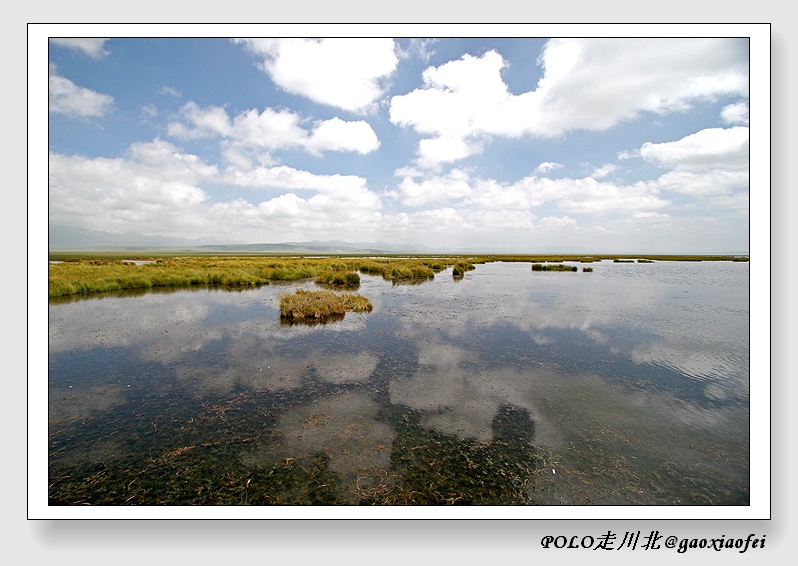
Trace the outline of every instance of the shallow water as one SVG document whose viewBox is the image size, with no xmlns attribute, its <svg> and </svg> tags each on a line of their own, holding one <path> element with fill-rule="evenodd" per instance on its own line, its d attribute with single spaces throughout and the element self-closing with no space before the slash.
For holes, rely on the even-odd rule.
<svg viewBox="0 0 798 566">
<path fill-rule="evenodd" d="M 371 313 L 348 313 L 343 320 L 317 325 L 286 325 L 279 319 L 279 294 L 316 285 L 306 282 L 237 291 L 210 289 L 124 294 L 49 302 L 49 467 L 51 504 L 355 504 L 744 505 L 749 503 L 749 269 L 747 263 L 699 262 L 611 263 L 590 263 L 590 272 L 532 272 L 529 263 L 486 263 L 455 281 L 449 269 L 420 284 L 397 284 L 362 274 L 360 290 L 375 306 Z"/>
</svg>

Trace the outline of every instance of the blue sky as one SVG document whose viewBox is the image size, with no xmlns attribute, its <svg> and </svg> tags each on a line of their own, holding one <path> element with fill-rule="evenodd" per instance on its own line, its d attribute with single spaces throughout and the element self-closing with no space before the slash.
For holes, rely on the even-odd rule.
<svg viewBox="0 0 798 566">
<path fill-rule="evenodd" d="M 749 40 L 745 38 L 424 38 L 255 39 L 142 37 L 48 40 L 49 223 L 96 230 L 245 243 L 323 240 L 400 243 L 461 249 L 487 248 L 511 252 L 555 250 L 668 253 L 748 252 L 749 245 Z"/>
</svg>

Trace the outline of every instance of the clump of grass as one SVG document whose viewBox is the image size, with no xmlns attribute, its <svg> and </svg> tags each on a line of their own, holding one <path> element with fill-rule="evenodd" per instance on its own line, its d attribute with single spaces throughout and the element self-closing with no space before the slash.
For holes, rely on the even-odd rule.
<svg viewBox="0 0 798 566">
<path fill-rule="evenodd" d="M 462 277 L 466 271 L 474 270 L 476 268 L 472 263 L 461 260 L 455 262 L 453 269 L 453 277 Z"/>
<path fill-rule="evenodd" d="M 370 312 L 374 307 L 368 299 L 360 295 L 349 293 L 335 293 L 331 291 L 310 291 L 299 289 L 293 294 L 285 294 L 280 297 L 280 310 L 281 318 L 291 320 L 303 320 L 320 321 L 329 319 L 342 318 L 346 312 Z"/>
<path fill-rule="evenodd" d="M 654 261 L 649 259 L 644 259 L 638 259 L 637 262 L 640 263 L 654 263 Z"/>
<path fill-rule="evenodd" d="M 375 275 L 381 275 L 385 280 L 394 281 L 418 279 L 430 279 L 434 278 L 435 270 L 431 267 L 422 262 L 414 260 L 388 261 L 386 260 L 364 260 L 359 263 L 358 269 L 361 273 Z M 435 263 L 434 267 L 439 267 Z"/>
<path fill-rule="evenodd" d="M 634 263 L 634 260 L 628 259 L 623 259 L 617 258 L 612 261 L 615 263 Z"/>
<path fill-rule="evenodd" d="M 583 267 L 582 270 L 584 272 L 593 272 L 593 268 L 591 267 Z"/>
<path fill-rule="evenodd" d="M 435 261 L 429 260 L 423 262 L 426 266 L 433 270 L 433 272 L 437 273 L 444 270 L 446 267 L 446 263 L 443 261 Z"/>
<path fill-rule="evenodd" d="M 536 263 L 532 265 L 532 271 L 561 271 L 576 272 L 578 267 L 574 266 L 557 263 L 553 265 L 547 265 Z"/>
<path fill-rule="evenodd" d="M 329 271 L 318 276 L 313 280 L 318 284 L 349 289 L 357 289 L 360 284 L 360 276 L 355 271 Z"/>
</svg>

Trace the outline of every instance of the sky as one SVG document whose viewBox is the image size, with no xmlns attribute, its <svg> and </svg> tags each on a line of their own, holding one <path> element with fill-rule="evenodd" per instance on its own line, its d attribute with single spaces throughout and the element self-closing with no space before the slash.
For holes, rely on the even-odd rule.
<svg viewBox="0 0 798 566">
<path fill-rule="evenodd" d="M 235 243 L 271 243 L 328 240 L 416 245 L 436 249 L 530 252 L 748 253 L 750 236 L 749 143 L 749 39 L 729 37 L 403 38 L 163 38 L 48 38 L 48 224 L 111 232 Z"/>
</svg>

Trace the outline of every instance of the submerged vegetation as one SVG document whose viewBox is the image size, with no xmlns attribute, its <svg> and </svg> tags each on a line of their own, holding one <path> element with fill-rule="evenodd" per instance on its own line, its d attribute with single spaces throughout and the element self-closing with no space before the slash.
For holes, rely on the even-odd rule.
<svg viewBox="0 0 798 566">
<path fill-rule="evenodd" d="M 285 294 L 280 297 L 280 310 L 281 318 L 291 320 L 301 320 L 322 321 L 330 319 L 341 318 L 349 311 L 356 312 L 370 312 L 373 308 L 371 302 L 363 296 L 350 293 L 337 294 L 331 291 L 310 291 L 299 289 L 293 294 Z"/>
<path fill-rule="evenodd" d="M 459 438 L 423 428 L 419 412 L 392 408 L 381 417 L 397 432 L 392 443 L 374 448 L 392 454 L 385 466 L 359 466 L 355 477 L 335 470 L 330 447 L 311 455 L 292 450 L 273 458 L 248 458 L 265 439 L 252 434 L 253 424 L 274 423 L 279 419 L 280 396 L 245 391 L 220 401 L 188 402 L 176 409 L 158 399 L 154 400 L 158 429 L 169 433 L 148 436 L 147 448 L 131 439 L 152 422 L 139 422 L 135 413 L 118 415 L 124 427 L 118 436 L 128 436 L 130 448 L 123 457 L 99 461 L 83 467 L 61 456 L 65 445 L 75 445 L 87 451 L 109 432 L 92 422 L 89 426 L 65 426 L 53 442 L 58 451 L 50 462 L 49 505 L 489 505 L 527 505 L 539 503 L 536 490 L 545 488 L 541 470 L 552 466 L 549 453 L 533 443 L 532 422 L 523 410 L 504 408 L 494 420 L 494 439 L 487 442 Z M 314 432 L 329 430 L 337 441 L 359 446 L 350 439 L 358 428 L 335 431 L 333 423 L 319 417 L 302 424 Z"/>
</svg>

